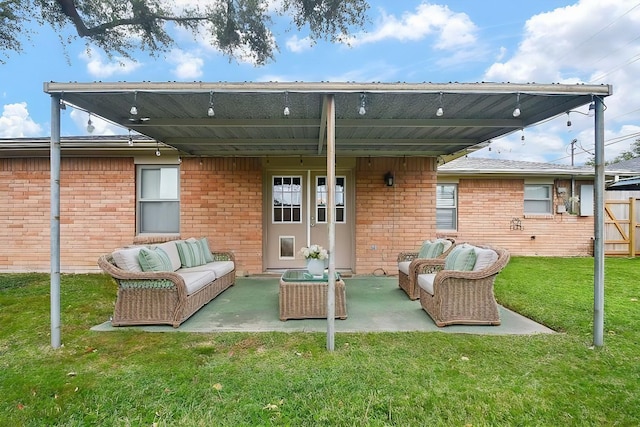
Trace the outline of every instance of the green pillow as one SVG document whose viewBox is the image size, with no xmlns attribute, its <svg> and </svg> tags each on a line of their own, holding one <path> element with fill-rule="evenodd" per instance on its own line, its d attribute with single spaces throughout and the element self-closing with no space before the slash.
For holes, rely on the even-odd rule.
<svg viewBox="0 0 640 427">
<path fill-rule="evenodd" d="M 200 244 L 196 241 L 177 241 L 176 245 L 181 262 L 183 267 L 194 267 L 202 265 L 206 263 L 204 255 L 200 248 Z"/>
<path fill-rule="evenodd" d="M 474 248 L 471 246 L 460 245 L 455 247 L 446 258 L 444 268 L 445 270 L 472 271 L 476 261 L 476 254 Z"/>
<path fill-rule="evenodd" d="M 212 254 L 208 243 L 208 240 L 205 236 L 197 241 L 206 263 L 213 262 L 214 262 L 214 259 Z"/>
<path fill-rule="evenodd" d="M 161 248 L 150 249 L 148 248 L 141 248 L 138 255 L 138 258 L 142 271 L 173 271 L 171 261 L 167 253 Z"/>
<path fill-rule="evenodd" d="M 444 245 L 442 242 L 433 242 L 427 241 L 423 243 L 418 255 L 418 258 L 425 258 L 429 259 L 437 257 L 443 253 Z"/>
</svg>

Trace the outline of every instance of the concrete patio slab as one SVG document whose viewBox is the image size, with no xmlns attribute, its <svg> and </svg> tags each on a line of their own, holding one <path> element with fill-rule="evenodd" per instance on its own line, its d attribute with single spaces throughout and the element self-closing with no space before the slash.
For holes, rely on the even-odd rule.
<svg viewBox="0 0 640 427">
<path fill-rule="evenodd" d="M 419 301 L 410 301 L 397 284 L 397 277 L 356 276 L 345 278 L 348 316 L 345 320 L 335 319 L 335 332 L 388 332 L 415 331 L 496 335 L 524 335 L 544 333 L 554 333 L 554 331 L 506 308 L 500 306 L 501 326 L 453 325 L 442 328 L 438 328 L 427 314 L 422 310 Z M 261 332 L 270 331 L 293 332 L 327 332 L 327 319 L 279 320 L 278 299 L 278 277 L 245 277 L 237 279 L 236 284 L 217 297 L 176 329 L 168 325 L 114 327 L 107 321 L 91 329 L 95 331 L 114 331 L 126 329 L 134 329 L 152 332 Z"/>
</svg>

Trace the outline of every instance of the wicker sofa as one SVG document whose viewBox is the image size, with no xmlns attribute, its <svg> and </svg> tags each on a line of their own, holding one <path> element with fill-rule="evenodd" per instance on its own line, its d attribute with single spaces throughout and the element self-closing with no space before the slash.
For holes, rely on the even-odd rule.
<svg viewBox="0 0 640 427">
<path fill-rule="evenodd" d="M 507 264 L 510 258 L 509 252 L 502 248 L 466 244 L 456 246 L 445 259 L 433 259 L 421 261 L 415 268 L 415 280 L 419 288 L 421 306 L 431 317 L 438 327 L 456 324 L 471 324 L 500 325 L 500 318 L 497 303 L 494 296 L 494 282 L 497 275 Z M 464 253 L 473 255 L 461 260 Z"/>
<path fill-rule="evenodd" d="M 411 300 L 415 300 L 419 298 L 419 288 L 415 280 L 415 269 L 419 262 L 423 261 L 427 258 L 421 258 L 424 254 L 435 247 L 432 246 L 442 242 L 441 250 L 436 252 L 433 257 L 437 259 L 444 259 L 448 254 L 456 245 L 455 239 L 449 238 L 443 238 L 430 241 L 425 241 L 422 246 L 420 251 L 416 252 L 403 252 L 399 253 L 397 258 L 398 268 L 398 282 L 399 286 L 407 295 Z"/>
<path fill-rule="evenodd" d="M 164 242 L 156 245 L 122 248 L 99 258 L 98 263 L 101 269 L 112 277 L 118 285 L 118 289 L 114 312 L 111 322 L 113 326 L 168 324 L 176 328 L 202 307 L 235 283 L 235 259 L 231 252 L 211 252 L 206 238 Z"/>
</svg>

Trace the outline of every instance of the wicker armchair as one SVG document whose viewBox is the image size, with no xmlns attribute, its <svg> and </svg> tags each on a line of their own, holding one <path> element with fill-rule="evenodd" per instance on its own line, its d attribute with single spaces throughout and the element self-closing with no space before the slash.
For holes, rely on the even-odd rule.
<svg viewBox="0 0 640 427">
<path fill-rule="evenodd" d="M 506 266 L 510 258 L 509 252 L 501 248 L 482 246 L 475 246 L 479 249 L 489 249 L 497 253 L 497 259 L 489 264 L 473 271 L 444 270 L 445 259 L 424 260 L 417 265 L 415 271 L 415 280 L 418 284 L 421 306 L 430 316 L 438 327 L 454 324 L 470 324 L 499 325 L 501 321 L 493 290 L 495 278 L 500 271 Z M 476 263 L 481 262 L 479 257 Z"/>
<path fill-rule="evenodd" d="M 398 282 L 399 286 L 407 295 L 411 300 L 415 300 L 419 298 L 419 288 L 415 280 L 415 269 L 419 262 L 425 260 L 425 258 L 418 258 L 419 252 L 400 252 L 397 258 L 398 266 Z M 451 238 L 443 239 L 451 243 L 436 259 L 444 259 L 456 245 L 455 239 Z"/>
</svg>

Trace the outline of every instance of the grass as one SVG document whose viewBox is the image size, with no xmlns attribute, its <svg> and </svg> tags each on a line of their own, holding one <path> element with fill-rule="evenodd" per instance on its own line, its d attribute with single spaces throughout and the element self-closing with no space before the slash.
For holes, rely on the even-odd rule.
<svg viewBox="0 0 640 427">
<path fill-rule="evenodd" d="M 27 426 L 55 425 L 60 426 L 112 425 L 123 426 L 230 426 L 283 425 L 302 426 L 333 425 L 356 426 L 419 425 L 474 426 L 519 425 L 631 426 L 640 424 L 640 271 L 638 259 L 607 258 L 606 262 L 605 347 L 592 349 L 593 260 L 589 258 L 540 258 L 514 257 L 496 281 L 496 295 L 500 303 L 563 333 L 531 336 L 485 336 L 430 333 L 396 333 L 336 334 L 336 352 L 325 351 L 325 333 L 147 333 L 129 330 L 106 333 L 89 331 L 111 313 L 116 290 L 111 279 L 103 275 L 62 275 L 62 349 L 50 348 L 49 276 L 40 274 L 0 274 L 0 425 Z"/>
</svg>

